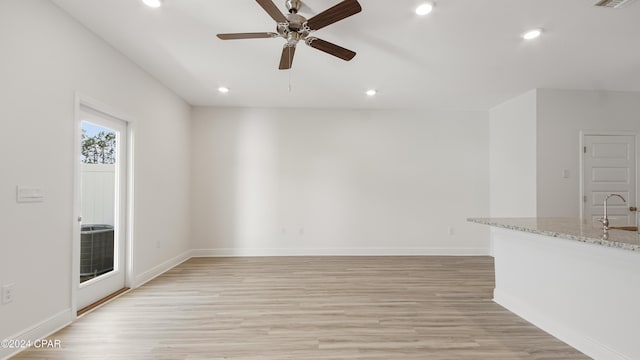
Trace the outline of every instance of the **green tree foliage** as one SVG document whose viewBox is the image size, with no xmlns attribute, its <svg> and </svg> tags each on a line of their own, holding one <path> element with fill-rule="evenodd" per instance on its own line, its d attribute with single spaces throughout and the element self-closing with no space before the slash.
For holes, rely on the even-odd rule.
<svg viewBox="0 0 640 360">
<path fill-rule="evenodd" d="M 82 143 L 81 150 L 82 162 L 88 164 L 115 164 L 116 146 L 116 133 L 101 131 L 97 134 L 91 137 L 87 136 L 85 130 L 82 131 Z"/>
</svg>

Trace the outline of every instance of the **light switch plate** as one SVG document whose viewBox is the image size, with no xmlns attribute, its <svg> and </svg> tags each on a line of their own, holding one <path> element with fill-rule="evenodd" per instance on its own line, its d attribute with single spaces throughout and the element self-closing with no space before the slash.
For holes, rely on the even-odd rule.
<svg viewBox="0 0 640 360">
<path fill-rule="evenodd" d="M 25 203 L 44 202 L 44 196 L 42 187 L 37 187 L 17 186 L 16 196 L 16 201 L 19 203 Z"/>
<path fill-rule="evenodd" d="M 2 287 L 2 304 L 8 304 L 13 302 L 15 284 L 10 284 Z"/>
</svg>

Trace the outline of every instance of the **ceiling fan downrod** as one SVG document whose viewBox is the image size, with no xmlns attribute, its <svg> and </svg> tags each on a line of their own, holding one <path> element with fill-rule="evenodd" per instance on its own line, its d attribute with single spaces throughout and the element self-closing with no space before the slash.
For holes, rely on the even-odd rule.
<svg viewBox="0 0 640 360">
<path fill-rule="evenodd" d="M 288 10 L 290 14 L 297 14 L 301 6 L 301 1 L 299 0 L 286 0 L 286 7 Z"/>
</svg>

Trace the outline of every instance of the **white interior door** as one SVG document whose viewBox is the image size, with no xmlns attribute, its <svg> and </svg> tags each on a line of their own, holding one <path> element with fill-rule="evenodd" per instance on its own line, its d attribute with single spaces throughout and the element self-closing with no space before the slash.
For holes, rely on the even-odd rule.
<svg viewBox="0 0 640 360">
<path fill-rule="evenodd" d="M 607 195 L 614 193 L 621 195 L 627 200 L 626 204 L 616 197 L 610 198 L 608 202 L 608 217 L 612 226 L 636 225 L 635 208 L 637 204 L 636 193 L 637 189 L 636 178 L 636 135 L 584 135 L 583 140 L 583 217 L 597 224 L 603 215 L 603 202 Z"/>
<path fill-rule="evenodd" d="M 87 107 L 80 106 L 80 117 L 83 133 L 81 141 L 80 178 L 80 255 L 80 274 L 77 295 L 77 308 L 81 309 L 106 297 L 125 287 L 126 210 L 127 178 L 127 123 Z"/>
</svg>

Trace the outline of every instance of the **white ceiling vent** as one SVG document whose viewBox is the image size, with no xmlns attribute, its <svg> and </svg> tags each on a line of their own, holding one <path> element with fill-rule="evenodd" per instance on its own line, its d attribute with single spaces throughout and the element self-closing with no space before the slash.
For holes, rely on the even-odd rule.
<svg viewBox="0 0 640 360">
<path fill-rule="evenodd" d="M 618 8 L 628 4 L 636 0 L 600 0 L 594 5 L 596 6 L 614 8 Z"/>
</svg>

